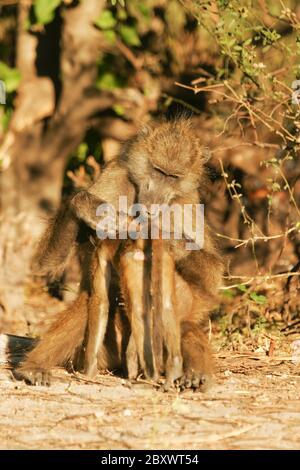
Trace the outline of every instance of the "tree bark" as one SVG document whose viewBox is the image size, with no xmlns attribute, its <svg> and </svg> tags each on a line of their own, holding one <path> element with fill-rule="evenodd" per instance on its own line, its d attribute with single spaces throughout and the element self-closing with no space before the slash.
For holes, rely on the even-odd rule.
<svg viewBox="0 0 300 470">
<path fill-rule="evenodd" d="M 25 21 L 30 5 L 29 0 L 20 0 L 19 5 L 17 52 L 17 64 L 22 76 L 13 114 L 10 125 L 0 149 L 0 159 L 4 162 L 3 170 L 0 174 L 1 216 L 0 243 L 0 262 L 2 266 L 0 273 L 0 305 L 5 312 L 12 314 L 17 308 L 22 308 L 24 301 L 24 286 L 33 247 L 42 230 L 43 220 L 59 206 L 65 165 L 68 157 L 81 141 L 94 115 L 110 107 L 114 101 L 112 94 L 100 92 L 95 86 L 97 74 L 97 61 L 101 55 L 102 45 L 101 32 L 94 27 L 93 22 L 100 14 L 105 5 L 105 0 L 86 0 L 73 6 L 64 7 L 56 14 L 61 16 L 56 33 L 61 46 L 60 63 L 61 91 L 50 72 L 46 76 L 38 56 L 44 53 L 45 37 L 50 30 L 47 25 L 42 33 L 33 34 L 25 29 Z"/>
</svg>

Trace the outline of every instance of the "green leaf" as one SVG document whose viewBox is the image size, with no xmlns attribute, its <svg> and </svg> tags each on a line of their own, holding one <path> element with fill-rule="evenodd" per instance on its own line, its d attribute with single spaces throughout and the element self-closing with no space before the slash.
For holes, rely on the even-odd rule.
<svg viewBox="0 0 300 470">
<path fill-rule="evenodd" d="M 121 25 L 120 28 L 120 34 L 123 40 L 127 45 L 134 46 L 140 46 L 141 42 L 136 30 L 135 27 L 126 25 Z"/>
<path fill-rule="evenodd" d="M 103 32 L 104 36 L 105 36 L 106 40 L 112 44 L 114 44 L 117 38 L 115 31 L 111 30 L 107 30 Z"/>
<path fill-rule="evenodd" d="M 123 106 L 119 104 L 117 104 L 113 106 L 113 109 L 118 116 L 124 116 L 125 112 L 125 110 Z"/>
<path fill-rule="evenodd" d="M 100 16 L 94 23 L 98 28 L 105 30 L 113 28 L 116 24 L 117 22 L 112 13 L 110 10 L 103 10 L 103 11 Z"/>
<path fill-rule="evenodd" d="M 138 3 L 138 8 L 145 18 L 150 18 L 151 13 L 151 9 L 146 4 L 142 3 Z"/>
<path fill-rule="evenodd" d="M 125 0 L 118 0 L 118 3 L 123 7 L 125 7 Z M 114 7 L 117 3 L 117 0 L 111 0 L 111 3 Z"/>
<path fill-rule="evenodd" d="M 5 131 L 7 130 L 11 117 L 13 113 L 13 112 L 12 108 L 8 108 L 4 113 L 1 119 L 2 130 Z"/>
<path fill-rule="evenodd" d="M 112 90 L 118 88 L 122 86 L 121 82 L 116 75 L 115 75 L 111 72 L 104 72 L 98 77 L 97 82 L 97 87 L 103 90 Z"/>
<path fill-rule="evenodd" d="M 230 289 L 225 289 L 227 290 L 223 290 L 222 293 L 224 297 L 231 299 L 235 297 L 235 295 L 234 291 Z"/>
<path fill-rule="evenodd" d="M 47 24 L 53 21 L 53 20 L 55 16 L 55 12 L 56 8 L 60 5 L 61 1 L 62 0 L 35 0 L 34 5 L 34 12 L 36 16 L 37 22 L 40 24 Z"/>
<path fill-rule="evenodd" d="M 123 8 L 118 8 L 117 13 L 117 17 L 120 21 L 124 21 L 126 20 L 128 16 L 126 10 Z"/>
<path fill-rule="evenodd" d="M 258 295 L 257 293 L 253 292 L 251 293 L 250 293 L 249 297 L 254 301 L 257 303 L 262 305 L 266 303 L 267 299 L 264 295 Z"/>
<path fill-rule="evenodd" d="M 86 158 L 88 153 L 88 146 L 86 142 L 83 142 L 78 146 L 77 153 L 78 160 L 82 162 L 85 161 Z"/>
<path fill-rule="evenodd" d="M 247 292 L 248 288 L 247 289 L 246 285 L 242 284 L 240 284 L 236 286 L 237 288 L 238 289 L 242 292 Z"/>
<path fill-rule="evenodd" d="M 248 38 L 244 43 L 244 46 L 250 45 L 252 42 L 252 38 Z"/>
<path fill-rule="evenodd" d="M 6 89 L 8 93 L 15 91 L 18 87 L 21 77 L 20 72 L 15 68 L 11 68 L 3 62 L 0 62 L 0 79 L 4 81 Z"/>
</svg>

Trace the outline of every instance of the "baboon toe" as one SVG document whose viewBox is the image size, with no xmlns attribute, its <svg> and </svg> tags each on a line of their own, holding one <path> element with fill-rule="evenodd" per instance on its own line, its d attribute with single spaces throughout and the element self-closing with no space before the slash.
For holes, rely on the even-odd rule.
<svg viewBox="0 0 300 470">
<path fill-rule="evenodd" d="M 211 382 L 211 378 L 210 374 L 200 371 L 196 371 L 192 369 L 187 371 L 186 371 L 184 375 L 182 376 L 178 382 L 178 386 L 181 391 L 188 389 L 191 389 L 201 391 L 206 391 L 209 387 Z"/>
<path fill-rule="evenodd" d="M 34 370 L 25 370 L 20 372 L 21 377 L 24 379 L 27 384 L 37 386 L 50 386 L 51 384 L 51 374 L 48 370 L 42 369 L 38 369 Z"/>
</svg>

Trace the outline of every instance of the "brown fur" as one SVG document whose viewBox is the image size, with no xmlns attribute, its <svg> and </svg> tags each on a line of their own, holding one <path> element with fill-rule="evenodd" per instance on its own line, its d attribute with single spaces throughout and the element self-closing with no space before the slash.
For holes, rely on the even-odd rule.
<svg viewBox="0 0 300 470">
<path fill-rule="evenodd" d="M 128 354 L 128 372 L 130 377 L 135 378 L 141 371 L 146 377 L 158 379 L 161 370 L 166 372 L 166 387 L 171 386 L 177 378 L 182 377 L 182 360 L 180 346 L 180 329 L 179 320 L 174 309 L 174 282 L 175 268 L 173 259 L 164 247 L 165 243 L 160 240 L 141 240 L 124 242 L 109 240 L 101 241 L 95 249 L 92 263 L 90 295 L 88 303 L 88 320 L 86 340 L 84 371 L 89 377 L 97 374 L 97 360 L 98 352 L 102 349 L 109 316 L 109 291 L 113 266 L 120 275 L 120 284 L 125 304 L 125 308 L 131 327 L 133 339 L 130 343 Z M 155 346 L 159 347 L 161 353 L 164 346 L 166 353 L 166 365 L 163 364 L 162 354 L 158 354 Z"/>
<path fill-rule="evenodd" d="M 32 260 L 32 272 L 41 275 L 48 275 L 50 279 L 58 279 L 62 275 L 64 271 L 71 252 L 71 248 L 75 242 L 79 228 L 79 221 L 69 208 L 69 201 L 66 201 L 64 205 L 59 209 L 55 217 L 48 222 L 48 226 L 40 240 L 34 256 Z"/>
<path fill-rule="evenodd" d="M 129 240 L 121 246 L 118 264 L 118 271 L 120 275 L 120 284 L 125 304 L 125 308 L 132 328 L 132 336 L 127 354 L 127 360 L 128 374 L 130 378 L 134 378 L 142 371 L 146 377 L 157 379 L 162 371 L 166 373 L 166 387 L 172 385 L 176 379 L 182 376 L 182 360 L 180 346 L 180 330 L 179 319 L 174 308 L 174 284 L 175 268 L 173 259 L 162 240 L 140 240 L 134 241 Z M 163 360 L 163 348 L 165 349 L 166 361 Z"/>
<path fill-rule="evenodd" d="M 164 241 L 160 238 L 152 241 L 152 274 L 151 291 L 153 303 L 153 318 L 152 316 L 153 339 L 157 341 L 153 343 L 154 355 L 158 370 L 165 370 L 166 376 L 165 389 L 169 388 L 179 378 L 183 376 L 182 364 L 180 322 L 176 309 L 175 286 L 175 266 L 174 259 L 168 247 L 168 243 Z M 164 348 L 166 353 L 166 364 L 164 369 L 163 365 L 164 363 L 163 357 Z"/>
<path fill-rule="evenodd" d="M 149 206 L 154 203 L 179 203 L 197 203 L 199 199 L 199 188 L 205 184 L 204 157 L 202 157 L 201 144 L 194 134 L 191 124 L 186 121 L 178 121 L 174 123 L 165 123 L 154 125 L 142 130 L 137 138 L 126 144 L 120 158 L 120 162 L 115 161 L 103 173 L 95 184 L 88 190 L 77 194 L 71 201 L 69 223 L 73 226 L 74 213 L 94 229 L 98 221 L 91 200 L 113 202 L 120 194 L 129 195 L 129 201 L 137 197 L 138 201 Z M 216 301 L 222 275 L 223 263 L 207 227 L 206 226 L 203 250 L 187 252 L 185 248 L 185 240 L 170 240 L 168 251 L 171 256 L 165 259 L 170 268 L 164 272 L 164 278 L 168 279 L 171 304 L 175 306 L 175 316 L 179 319 L 181 331 L 181 348 L 183 359 L 183 367 L 182 386 L 192 386 L 197 388 L 212 371 L 211 357 L 205 331 L 209 311 Z M 32 354 L 41 368 L 48 368 L 64 362 L 71 356 L 71 351 L 63 357 L 53 348 L 47 356 L 48 343 L 54 344 L 61 335 L 69 342 L 65 352 L 77 349 L 79 336 L 73 335 L 73 324 L 70 319 L 70 328 L 62 334 L 58 324 L 48 332 L 23 365 L 23 370 L 30 369 Z M 121 286 L 125 299 L 127 313 L 132 321 L 132 312 L 136 307 L 131 298 L 128 294 L 131 281 L 136 289 L 136 282 L 140 283 L 143 276 L 139 267 L 129 268 L 130 275 L 124 281 L 124 272 L 127 268 L 120 262 Z M 145 337 L 140 320 L 142 300 L 139 300 L 139 312 L 135 313 L 132 326 L 134 341 L 130 340 L 127 352 L 127 360 L 132 370 L 136 370 L 135 348 L 139 349 L 139 337 L 144 343 Z M 99 302 L 95 301 L 95 295 L 89 291 L 89 301 L 96 306 L 93 311 L 98 312 Z M 48 236 L 52 260 L 56 257 L 51 242 L 53 235 Z M 72 321 L 84 314 L 76 308 L 72 314 Z M 172 317 L 162 306 L 162 321 Z M 172 282 L 171 259 L 175 264 L 175 278 Z M 155 360 L 159 363 L 159 345 L 156 346 L 157 351 Z M 92 283 L 91 277 L 83 274 L 83 278 Z M 79 302 L 80 308 L 86 312 L 88 308 Z M 67 248 L 59 251 L 66 257 Z M 169 347 L 175 347 L 176 335 L 172 339 L 175 343 Z M 53 260 L 50 268 L 55 272 Z M 61 265 L 63 256 L 58 256 Z M 57 345 L 57 351 L 64 347 Z M 175 292 L 171 286 L 174 282 Z M 105 300 L 107 312 L 107 296 Z M 86 316 L 84 327 L 88 321 Z M 144 295 L 140 290 L 138 295 Z M 68 246 L 72 244 L 69 239 Z"/>
<path fill-rule="evenodd" d="M 26 359 L 17 370 L 32 383 L 40 380 L 45 383 L 48 381 L 48 373 L 55 365 L 73 366 L 80 369 L 90 364 L 91 370 L 95 367 L 93 360 L 94 354 L 82 346 L 87 344 L 92 323 L 98 319 L 99 303 L 103 302 L 99 295 L 99 290 L 94 281 L 102 274 L 99 268 L 99 250 L 95 248 L 94 241 L 90 241 L 81 246 L 82 256 L 82 280 L 78 297 L 67 309 L 54 318 L 51 325 L 35 348 L 27 354 Z M 119 279 L 116 272 L 112 272 L 110 282 L 107 318 L 108 325 L 103 343 L 99 347 L 97 367 L 100 370 L 108 369 L 112 370 L 126 368 L 125 355 L 130 334 L 130 327 L 123 310 L 119 288 Z M 110 251 L 109 255 L 113 254 L 117 248 L 109 246 Z M 101 246 L 100 253 L 104 251 Z M 107 303 L 105 298 L 103 305 Z M 81 356 L 83 351 L 85 357 Z"/>
</svg>

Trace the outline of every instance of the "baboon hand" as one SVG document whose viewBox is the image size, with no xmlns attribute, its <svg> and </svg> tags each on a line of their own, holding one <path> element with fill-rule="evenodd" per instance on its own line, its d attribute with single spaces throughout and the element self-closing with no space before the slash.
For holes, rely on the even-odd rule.
<svg viewBox="0 0 300 470">
<path fill-rule="evenodd" d="M 70 202 L 70 205 L 73 211 L 78 218 L 84 221 L 87 225 L 93 229 L 96 229 L 98 221 L 96 215 L 97 207 L 104 201 L 102 201 L 93 195 L 89 193 L 85 190 L 81 190 L 75 195 Z"/>
</svg>

